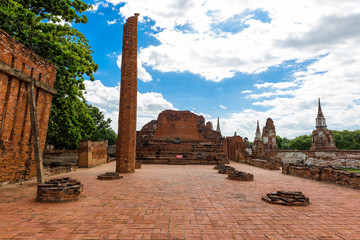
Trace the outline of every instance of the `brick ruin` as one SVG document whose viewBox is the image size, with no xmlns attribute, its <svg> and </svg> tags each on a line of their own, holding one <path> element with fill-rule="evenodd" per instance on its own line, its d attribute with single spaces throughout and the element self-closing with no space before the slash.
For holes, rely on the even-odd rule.
<svg viewBox="0 0 360 240">
<path fill-rule="evenodd" d="M 264 153 L 276 151 L 277 149 L 276 136 L 276 132 L 274 123 L 272 119 L 270 118 L 268 118 L 262 132 L 262 139 L 264 146 Z"/>
<path fill-rule="evenodd" d="M 52 99 L 57 90 L 53 88 L 56 76 L 56 67 L 49 62 L 41 58 L 12 38 L 5 31 L 0 30 L 0 183 L 5 182 L 13 183 L 14 182 L 25 180 L 36 175 L 36 170 L 34 156 L 34 150 L 32 142 L 31 124 L 28 93 L 32 82 L 35 86 L 36 102 L 38 118 L 40 142 L 41 149 L 44 149 Z"/>
<path fill-rule="evenodd" d="M 248 153 L 246 150 L 248 147 L 249 149 L 248 143 L 244 142 L 241 136 L 233 135 L 235 136 L 230 137 L 226 137 L 227 151 L 227 155 L 229 160 L 242 162 L 240 161 L 246 161 L 244 160 L 250 157 L 249 151 Z"/>
<path fill-rule="evenodd" d="M 63 202 L 76 201 L 80 198 L 83 191 L 83 184 L 76 179 L 72 179 L 68 177 L 61 178 L 52 179 L 42 184 L 37 184 L 37 192 L 36 201 L 43 202 Z"/>
<path fill-rule="evenodd" d="M 310 150 L 313 151 L 333 150 L 337 150 L 333 135 L 331 131 L 327 129 L 326 120 L 322 112 L 320 101 L 320 97 L 318 100 L 318 112 L 316 120 L 316 128 L 312 133 L 312 145 Z"/>
<path fill-rule="evenodd" d="M 107 141 L 99 141 L 83 140 L 79 142 L 78 159 L 78 166 L 80 167 L 87 168 L 92 167 L 106 163 L 107 163 L 107 145 L 108 145 Z"/>
<path fill-rule="evenodd" d="M 129 17 L 123 27 L 123 44 L 122 51 L 121 74 L 120 104 L 119 109 L 118 134 L 117 147 L 116 170 L 117 173 L 135 172 L 136 140 L 136 128 L 137 106 L 137 28 L 138 14 L 133 14 L 136 16 Z"/>
<path fill-rule="evenodd" d="M 262 138 L 259 125 L 259 120 L 257 120 L 257 126 L 255 134 L 255 137 L 253 143 L 253 156 L 258 156 L 256 157 L 264 156 L 264 145 L 262 141 Z"/>
<path fill-rule="evenodd" d="M 259 121 L 257 121 L 257 126 L 255 136 L 253 143 L 252 156 L 256 158 L 267 158 L 271 155 L 277 151 L 276 136 L 276 132 L 274 123 L 272 119 L 268 118 L 266 122 L 266 124 L 263 128 L 262 133 L 260 132 Z"/>
<path fill-rule="evenodd" d="M 220 132 L 212 130 L 211 124 L 205 124 L 205 120 L 203 116 L 199 116 L 189 111 L 183 111 L 167 110 L 160 113 L 157 120 L 153 120 L 143 126 L 141 130 L 137 132 L 137 140 L 136 159 L 145 163 L 180 164 L 210 164 L 227 163 L 226 150 L 226 140 L 222 137 Z"/>
</svg>

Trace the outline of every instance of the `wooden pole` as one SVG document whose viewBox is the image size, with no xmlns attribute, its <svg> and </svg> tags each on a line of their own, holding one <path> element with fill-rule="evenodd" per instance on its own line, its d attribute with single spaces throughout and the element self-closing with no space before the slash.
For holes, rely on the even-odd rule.
<svg viewBox="0 0 360 240">
<path fill-rule="evenodd" d="M 36 164 L 37 179 L 37 183 L 39 184 L 44 183 L 43 163 L 42 158 L 40 142 L 38 121 L 36 105 L 34 81 L 30 81 L 32 82 L 28 84 L 28 96 L 30 112 L 31 125 L 33 140 L 34 151 Z"/>
</svg>

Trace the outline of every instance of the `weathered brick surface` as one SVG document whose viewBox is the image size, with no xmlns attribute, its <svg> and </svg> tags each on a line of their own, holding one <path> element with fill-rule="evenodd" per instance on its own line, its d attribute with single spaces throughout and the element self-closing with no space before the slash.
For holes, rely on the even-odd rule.
<svg viewBox="0 0 360 240">
<path fill-rule="evenodd" d="M 220 133 L 211 129 L 209 125 L 205 125 L 205 120 L 203 116 L 199 116 L 188 111 L 182 111 L 166 110 L 159 114 L 157 121 L 154 120 L 145 125 L 137 134 L 137 148 L 136 155 L 137 159 L 143 163 L 178 164 L 211 164 L 224 163 L 228 162 L 226 154 L 226 140 L 222 138 Z"/>
<path fill-rule="evenodd" d="M 285 150 L 280 150 L 274 154 L 269 157 L 269 159 L 281 160 L 284 164 L 303 164 L 321 166 L 330 166 L 338 168 L 344 167 L 345 168 L 360 168 L 360 150 L 347 150 L 325 151 L 307 151 Z"/>
<path fill-rule="evenodd" d="M 241 136 L 235 136 L 231 137 L 226 137 L 227 149 L 227 155 L 229 160 L 241 162 L 245 162 L 248 157 L 249 159 L 249 155 L 247 151 L 246 150 L 246 146 Z"/>
<path fill-rule="evenodd" d="M 40 202 L 62 202 L 75 201 L 79 199 L 83 190 L 83 186 L 78 180 L 69 178 L 68 177 L 59 178 L 53 179 L 42 184 L 37 184 L 37 193 L 36 200 Z"/>
<path fill-rule="evenodd" d="M 198 129 L 198 125 L 205 125 L 205 120 L 203 116 L 199 116 L 189 111 L 181 111 L 167 110 L 160 113 L 157 120 L 157 126 L 156 130 L 152 139 L 155 140 L 173 140 L 177 138 L 184 140 L 204 140 L 205 138 L 200 134 Z"/>
<path fill-rule="evenodd" d="M 18 78 L 6 71 L 0 71 L 0 182 L 14 182 L 26 179 L 35 175 L 35 166 L 33 148 L 31 140 L 31 126 L 27 91 L 29 83 Z M 38 81 L 43 85 L 51 88 L 54 84 L 56 76 L 56 67 L 38 56 L 24 47 L 23 45 L 12 38 L 0 29 L 0 64 L 8 68 L 9 67 L 17 73 L 30 77 Z M 40 140 L 41 148 L 44 148 L 52 99 L 52 93 L 39 88 L 35 88 L 39 127 Z"/>
<path fill-rule="evenodd" d="M 135 14 L 135 16 L 129 17 L 123 27 L 123 43 L 122 52 L 121 75 L 120 105 L 119 110 L 118 132 L 116 168 L 116 172 L 120 173 L 133 172 L 135 171 L 136 140 L 136 126 L 137 104 L 137 24 L 138 14 Z"/>
<path fill-rule="evenodd" d="M 268 118 L 262 132 L 262 140 L 264 145 L 264 149 L 265 153 L 268 152 L 275 151 L 277 150 L 276 137 L 276 132 L 274 123 L 272 119 L 270 118 Z"/>
<path fill-rule="evenodd" d="M 95 166 L 107 163 L 107 141 L 96 141 L 84 140 L 79 142 L 78 158 L 79 162 L 79 167 L 83 167 L 86 168 Z"/>
<path fill-rule="evenodd" d="M 328 167 L 309 166 L 303 165 L 284 165 L 282 169 L 282 173 L 286 174 L 305 178 L 315 180 L 327 182 L 334 183 L 355 188 L 360 189 L 360 173 L 352 173 L 342 170 L 340 170 Z"/>
<path fill-rule="evenodd" d="M 19 185 L 10 185 L 0 188 L 0 239 L 158 239 L 204 239 L 225 240 L 229 239 L 266 240 L 306 240 L 360 239 L 360 190 L 350 189 L 344 187 L 287 175 L 235 162 L 230 164 L 237 169 L 253 174 L 256 180 L 245 182 L 227 180 L 225 175 L 219 174 L 208 165 L 186 165 L 182 166 L 166 165 L 145 165 L 134 174 L 124 174 L 124 179 L 104 182 L 96 179 L 98 174 L 114 170 L 115 162 L 107 164 L 62 175 L 76 179 L 84 183 L 83 198 L 76 202 L 57 204 L 38 203 L 34 201 L 36 190 L 36 180 Z M 308 206 L 291 207 L 269 204 L 261 200 L 262 196 L 278 190 L 286 190 L 301 191 L 312 202 Z"/>
<path fill-rule="evenodd" d="M 281 166 L 281 162 L 280 161 L 272 160 L 253 159 L 252 159 L 248 159 L 246 162 L 251 165 L 258 167 L 265 168 L 263 169 L 275 170 L 279 170 Z"/>
</svg>

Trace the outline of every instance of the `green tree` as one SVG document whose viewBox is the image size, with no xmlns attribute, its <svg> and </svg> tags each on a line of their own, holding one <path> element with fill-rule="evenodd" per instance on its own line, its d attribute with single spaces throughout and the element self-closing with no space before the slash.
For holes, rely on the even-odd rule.
<svg viewBox="0 0 360 240">
<path fill-rule="evenodd" d="M 276 141 L 278 150 L 279 149 L 283 149 L 283 141 L 281 137 L 280 136 L 276 136 Z"/>
<path fill-rule="evenodd" d="M 309 150 L 311 148 L 312 140 L 312 136 L 310 135 L 303 135 L 298 137 L 297 137 L 291 140 L 290 143 L 290 149 L 297 150 Z"/>
<path fill-rule="evenodd" d="M 95 140 L 93 141 L 100 140 L 108 140 L 108 145 L 113 145 L 115 142 L 117 138 L 117 134 L 110 128 L 111 119 L 109 118 L 105 120 L 104 114 L 96 107 L 92 105 L 87 105 L 87 106 L 89 113 L 93 120 L 96 127 L 95 131 L 93 131 L 90 137 L 90 140 Z"/>
<path fill-rule="evenodd" d="M 337 148 L 347 150 L 360 150 L 360 130 L 350 131 L 347 130 L 341 131 L 332 130 L 332 131 Z"/>
<path fill-rule="evenodd" d="M 81 0 L 0 0 L 0 28 L 42 57 L 50 61 L 58 67 L 55 85 L 58 94 L 54 96 L 52 104 L 47 139 L 48 143 L 54 144 L 58 148 L 66 148 L 71 149 L 76 148 L 79 140 L 89 138 L 95 128 L 95 124 L 87 110 L 83 93 L 85 87 L 83 82 L 85 76 L 89 76 L 90 80 L 94 80 L 93 73 L 97 71 L 98 66 L 93 60 L 91 55 L 92 51 L 87 40 L 83 34 L 69 24 L 85 23 L 88 21 L 85 15 L 78 15 L 92 7 Z M 70 23 L 68 24 L 58 24 L 63 21 Z"/>
</svg>

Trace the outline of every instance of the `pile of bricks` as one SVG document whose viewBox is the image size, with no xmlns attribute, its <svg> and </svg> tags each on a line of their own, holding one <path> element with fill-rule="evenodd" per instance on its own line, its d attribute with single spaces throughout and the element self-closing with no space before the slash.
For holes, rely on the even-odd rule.
<svg viewBox="0 0 360 240">
<path fill-rule="evenodd" d="M 121 177 L 118 173 L 112 172 L 105 172 L 107 173 L 98 175 L 98 180 L 114 180 L 119 179 L 124 177 L 122 175 Z"/>
<path fill-rule="evenodd" d="M 302 194 L 302 192 L 296 191 L 278 191 L 276 192 L 267 194 L 266 196 L 262 197 L 262 200 L 269 203 L 282 205 L 293 206 L 302 206 L 307 205 L 310 203 L 309 198 Z"/>
<path fill-rule="evenodd" d="M 253 174 L 248 173 L 236 170 L 235 171 L 228 173 L 228 175 L 227 179 L 231 180 L 248 181 L 253 181 L 254 179 L 254 178 Z"/>
<path fill-rule="evenodd" d="M 219 164 L 218 166 L 217 164 L 218 169 L 218 173 L 223 174 L 228 174 L 237 170 L 233 167 L 223 164 Z"/>
<path fill-rule="evenodd" d="M 83 185 L 78 180 L 72 179 L 68 177 L 64 177 L 62 178 L 52 179 L 48 181 L 43 184 L 37 184 L 37 195 L 36 200 L 40 202 L 61 202 L 74 201 L 78 200 L 83 190 Z"/>
</svg>

